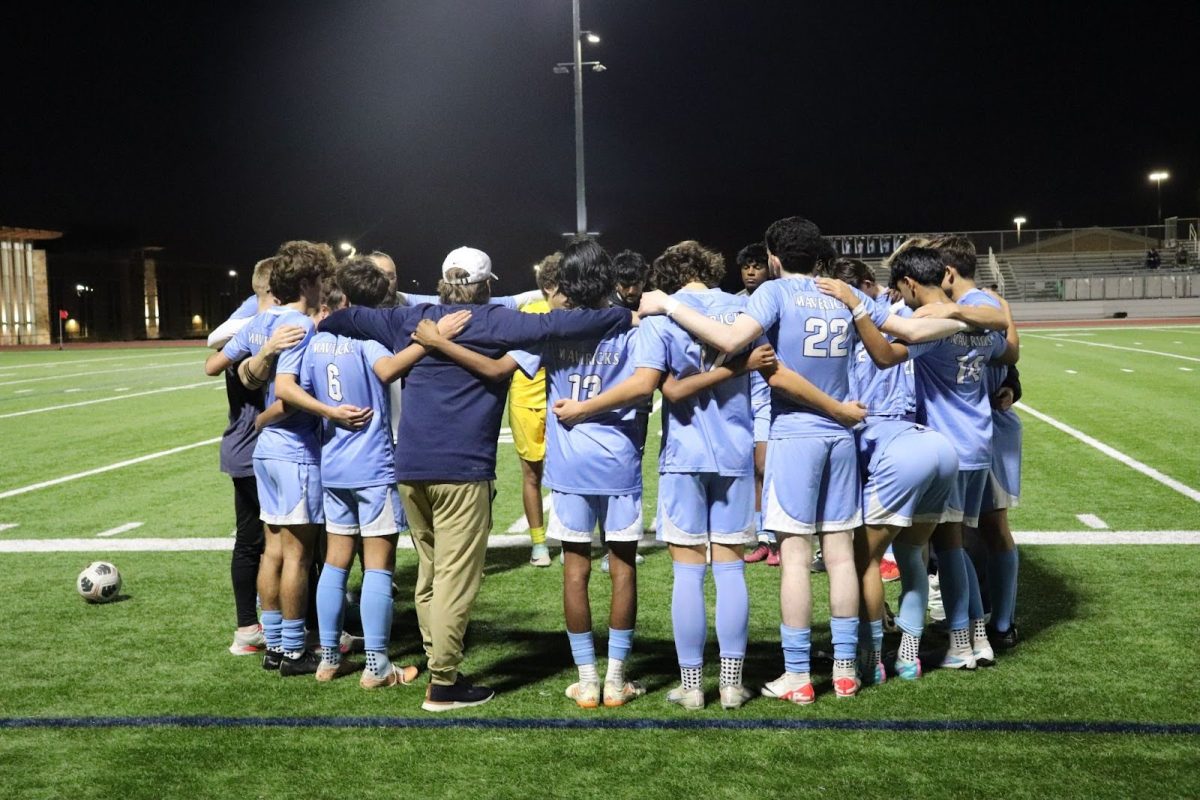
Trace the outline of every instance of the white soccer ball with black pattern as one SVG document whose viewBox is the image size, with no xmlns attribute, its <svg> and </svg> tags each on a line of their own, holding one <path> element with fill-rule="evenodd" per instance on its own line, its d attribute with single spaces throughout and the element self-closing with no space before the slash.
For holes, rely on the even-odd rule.
<svg viewBox="0 0 1200 800">
<path fill-rule="evenodd" d="M 92 563 L 79 574 L 76 586 L 78 592 L 87 601 L 93 603 L 106 603 L 116 598 L 121 588 L 121 576 L 116 566 L 108 562 L 98 561 Z"/>
</svg>

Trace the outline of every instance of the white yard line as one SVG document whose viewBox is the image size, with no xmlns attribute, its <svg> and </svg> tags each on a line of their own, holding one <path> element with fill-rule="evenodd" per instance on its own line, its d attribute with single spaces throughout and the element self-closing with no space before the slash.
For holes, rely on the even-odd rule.
<svg viewBox="0 0 1200 800">
<path fill-rule="evenodd" d="M 1079 521 L 1088 527 L 1095 530 L 1103 530 L 1108 528 L 1108 525 L 1096 515 L 1088 514 L 1079 514 L 1075 516 Z"/>
<path fill-rule="evenodd" d="M 119 469 L 152 460 L 172 455 L 199 447 L 215 444 L 221 441 L 221 436 L 210 439 L 142 456 L 86 471 L 32 484 L 22 487 L 0 492 L 0 500 L 83 478 Z"/>
<path fill-rule="evenodd" d="M 18 527 L 20 523 L 0 523 L 0 532 L 14 528 Z"/>
<path fill-rule="evenodd" d="M 30 378 L 4 382 L 0 382 L 0 387 L 39 382 L 58 380 L 70 378 L 100 375 L 109 375 L 117 373 L 190 367 L 200 371 L 202 364 L 197 361 L 190 361 L 166 364 L 152 365 L 98 371 L 73 373 Z"/>
<path fill-rule="evenodd" d="M 131 522 L 97 533 L 96 537 L 110 537 L 136 529 L 143 526 L 144 522 Z"/>
<path fill-rule="evenodd" d="M 114 552 L 151 552 L 230 551 L 234 543 L 230 537 L 210 538 L 139 538 L 98 540 L 92 538 L 0 540 L 0 553 Z M 1200 544 L 1200 531 L 1119 531 L 1085 532 L 1041 531 L 1019 532 L 1012 534 L 1017 543 L 1025 545 L 1151 545 Z M 490 535 L 488 542 L 488 549 L 529 548 L 531 541 L 528 535 Z M 660 543 L 650 539 L 643 539 L 639 547 L 644 550 L 661 547 Z M 400 549 L 413 549 L 411 539 L 402 536 L 397 544 Z"/>
<path fill-rule="evenodd" d="M 1064 339 L 1064 341 L 1082 345 L 1096 347 L 1148 354 L 1196 362 L 1200 362 L 1200 358 L 1152 350 L 1108 344 L 1098 342 L 1084 341 L 1073 339 Z M 1053 341 L 1052 337 L 1033 334 L 1023 334 L 1030 338 L 1041 339 L 1049 341 Z"/>
<path fill-rule="evenodd" d="M 1046 414 L 1030 407 L 1021 401 L 1015 404 L 1019 409 L 1094 448 L 1108 456 L 1182 494 L 1195 502 L 1200 502 L 1200 492 L 1171 477 L 1166 475 L 1094 438 Z"/>
<path fill-rule="evenodd" d="M 1170 325 L 1121 325 L 1095 326 L 1066 326 L 1040 327 L 1032 323 L 1027 327 L 1018 323 L 1022 333 L 1028 332 L 1033 333 L 1061 333 L 1083 331 L 1102 331 L 1106 332 L 1136 330 L 1172 331 L 1200 333 L 1200 325 L 1192 324 Z M 1187 329 L 1198 329 L 1192 332 Z"/>
<path fill-rule="evenodd" d="M 188 350 L 184 348 L 166 348 L 155 352 L 141 354 L 60 361 L 5 365 L 1 368 L 5 370 L 31 368 L 49 368 L 66 365 L 83 364 L 88 364 L 100 362 L 119 361 L 148 358 L 160 358 L 166 356 L 177 355 Z M 207 349 L 197 347 L 195 351 L 208 353 Z"/>
<path fill-rule="evenodd" d="M 118 396 L 83 401 L 15 412 L 0 414 L 0 419 L 4 419 L 85 406 L 169 392 L 184 390 L 213 385 L 212 379 L 203 382 L 163 388 L 133 393 L 122 394 Z"/>
<path fill-rule="evenodd" d="M 21 390 L 16 390 L 15 389 L 14 394 L 20 394 L 31 393 L 35 390 L 31 389 L 19 389 Z"/>
<path fill-rule="evenodd" d="M 526 517 L 523 513 L 517 520 L 512 523 L 507 530 L 507 534 L 518 534 L 527 532 L 530 528 Z M 550 498 L 548 494 L 543 499 L 542 507 L 544 512 L 548 512 L 550 505 Z"/>
</svg>

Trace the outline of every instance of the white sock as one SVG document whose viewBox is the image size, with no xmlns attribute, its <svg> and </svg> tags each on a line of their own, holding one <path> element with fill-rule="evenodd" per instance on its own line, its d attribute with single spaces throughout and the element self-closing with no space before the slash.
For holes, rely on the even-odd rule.
<svg viewBox="0 0 1200 800">
<path fill-rule="evenodd" d="M 598 673 L 594 662 L 590 664 L 578 665 L 578 675 L 580 683 L 599 683 Z"/>
<path fill-rule="evenodd" d="M 605 682 L 611 684 L 615 684 L 622 687 L 625 683 L 624 664 L 623 660 L 610 658 L 607 664 L 607 670 Z"/>
</svg>

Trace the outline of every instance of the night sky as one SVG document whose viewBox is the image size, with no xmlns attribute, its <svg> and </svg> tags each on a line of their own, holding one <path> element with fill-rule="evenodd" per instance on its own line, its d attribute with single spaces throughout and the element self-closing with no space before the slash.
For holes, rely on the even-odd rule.
<svg viewBox="0 0 1200 800">
<path fill-rule="evenodd" d="M 507 290 L 530 285 L 529 266 L 575 226 L 571 79 L 550 69 L 571 56 L 570 0 L 428 0 L 424 2 L 244 2 L 23 4 L 0 51 L 5 80 L 4 124 L 0 126 L 0 224 L 65 230 L 64 248 L 82 247 L 106 231 L 127 231 L 125 244 L 162 245 L 170 258 L 247 266 L 289 238 L 352 240 L 362 250 L 383 249 L 394 254 L 404 277 L 431 287 L 445 252 L 465 242 L 490 252 Z M 1162 193 L 1165 215 L 1196 216 L 1200 206 L 1200 99 L 1193 38 L 1200 25 L 1200 2 L 1072 4 L 711 2 L 650 0 L 583 0 L 583 25 L 604 37 L 584 53 L 609 67 L 603 74 L 585 73 L 589 225 L 612 252 L 631 246 L 653 256 L 678 239 L 697 238 L 732 255 L 777 217 L 802 213 L 831 233 L 1007 228 L 1020 212 L 1032 227 L 1149 224 L 1156 214 L 1151 169 L 1171 171 Z"/>
</svg>

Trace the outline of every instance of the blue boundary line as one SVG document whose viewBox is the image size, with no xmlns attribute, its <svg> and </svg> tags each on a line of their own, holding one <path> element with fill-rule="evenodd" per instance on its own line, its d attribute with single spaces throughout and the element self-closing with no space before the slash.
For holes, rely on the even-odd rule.
<svg viewBox="0 0 1200 800">
<path fill-rule="evenodd" d="M 0 717 L 0 730 L 43 729 L 162 728 L 241 728 L 256 727 L 279 728 L 477 729 L 556 730 L 722 730 L 745 731 L 768 730 L 1007 733 L 1138 735 L 1200 735 L 1200 723 L 1162 723 L 1079 721 L 930 720 L 772 719 L 645 719 L 484 718 L 323 716 L 312 717 L 145 716 L 100 716 L 96 717 Z"/>
</svg>

